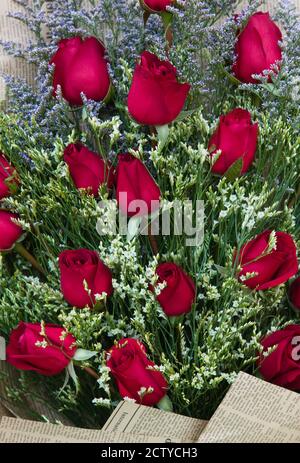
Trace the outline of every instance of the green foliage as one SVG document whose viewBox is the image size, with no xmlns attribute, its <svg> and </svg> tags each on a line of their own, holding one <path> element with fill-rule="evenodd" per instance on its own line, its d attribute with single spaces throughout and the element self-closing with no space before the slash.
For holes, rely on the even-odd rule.
<svg viewBox="0 0 300 463">
<path fill-rule="evenodd" d="M 164 373 L 170 385 L 170 394 L 175 411 L 193 416 L 209 417 L 239 370 L 255 371 L 260 339 L 267 333 L 298 319 L 287 305 L 284 285 L 264 293 L 250 291 L 236 280 L 232 263 L 234 248 L 240 248 L 245 241 L 267 228 L 289 231 L 297 238 L 299 230 L 295 222 L 292 209 L 287 206 L 294 197 L 299 171 L 299 141 L 283 120 L 272 121 L 264 114 L 252 108 L 260 124 L 260 140 L 255 164 L 247 174 L 234 180 L 215 177 L 210 174 L 210 158 L 206 148 L 209 135 L 213 129 L 200 110 L 172 125 L 167 143 L 162 150 L 152 146 L 153 135 L 141 134 L 139 127 L 131 122 L 124 129 L 126 139 L 140 142 L 134 153 L 146 161 L 149 153 L 164 199 L 203 199 L 205 206 L 205 237 L 203 245 L 195 249 L 184 246 L 184 236 L 159 237 L 160 260 L 171 259 L 184 267 L 197 282 L 197 301 L 191 313 L 174 326 L 164 314 L 148 288 L 155 278 L 154 272 L 157 262 L 151 255 L 150 247 L 145 237 L 139 237 L 129 243 L 122 237 L 97 236 L 96 223 L 100 213 L 95 199 L 75 189 L 62 158 L 64 144 L 75 139 L 74 131 L 65 141 L 58 137 L 51 150 L 37 146 L 29 128 L 24 132 L 10 116 L 2 115 L 0 123 L 0 146 L 17 168 L 22 184 L 16 195 L 4 201 L 4 205 L 18 212 L 28 231 L 25 245 L 47 269 L 48 275 L 44 281 L 25 263 L 13 253 L 2 256 L 0 321 L 1 331 L 6 337 L 19 320 L 38 322 L 42 320 L 64 324 L 76 337 L 81 348 L 98 351 L 99 355 L 85 362 L 101 373 L 100 390 L 85 392 L 87 378 L 81 373 L 82 392 L 77 397 L 69 390 L 54 398 L 66 414 L 82 425 L 82 408 L 95 397 L 95 416 L 86 422 L 90 425 L 101 420 L 97 412 L 118 400 L 118 394 L 108 386 L 109 376 L 103 362 L 103 353 L 115 340 L 125 336 L 136 336 L 147 345 L 150 356 Z M 115 292 L 102 311 L 80 310 L 69 307 L 60 293 L 57 257 L 63 249 L 81 247 L 98 249 L 102 258 L 113 271 Z M 106 147 L 116 148 L 120 138 L 120 125 L 114 117 L 103 122 L 86 115 L 79 138 L 90 143 L 98 137 Z M 62 379 L 54 382 L 42 379 L 49 389 L 62 387 Z M 32 168 L 19 153 L 23 152 L 35 164 Z"/>
</svg>

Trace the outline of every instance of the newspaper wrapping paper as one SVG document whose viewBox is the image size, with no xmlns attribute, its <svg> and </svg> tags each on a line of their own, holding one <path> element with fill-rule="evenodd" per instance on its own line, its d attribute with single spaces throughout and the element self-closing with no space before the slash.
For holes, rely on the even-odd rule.
<svg viewBox="0 0 300 463">
<path fill-rule="evenodd" d="M 7 17 L 8 13 L 20 11 L 23 8 L 12 0 L 0 0 L 0 41 L 15 41 L 25 47 L 27 45 L 35 38 L 23 23 L 13 18 Z M 0 45 L 0 75 L 7 74 L 22 78 L 32 85 L 34 84 L 34 66 L 31 66 L 23 60 L 11 57 L 6 54 Z M 3 78 L 0 76 L 0 103 L 6 100 L 6 90 Z"/>
<path fill-rule="evenodd" d="M 241 372 L 201 435 L 198 440 L 199 443 L 294 443 L 300 443 L 300 394 L 266 382 L 253 376 Z"/>
<path fill-rule="evenodd" d="M 101 430 L 90 430 L 60 425 L 3 417 L 0 424 L 0 442 L 61 442 L 66 443 L 70 442 L 145 443 L 161 443 L 165 442 L 188 443 L 300 443 L 300 395 L 296 393 L 271 384 L 248 374 L 241 372 L 209 422 L 186 417 L 168 412 L 164 412 L 154 408 L 142 406 L 129 402 L 122 402 L 115 411 Z"/>
<path fill-rule="evenodd" d="M 101 430 L 93 430 L 52 424 L 6 417 L 3 417 L 0 426 L 0 442 L 3 443 L 122 443 L 161 443 L 166 442 L 165 438 L 153 437 L 145 435 L 136 435 L 106 432 Z"/>
<path fill-rule="evenodd" d="M 180 439 L 185 442 L 195 442 L 207 424 L 207 421 L 191 418 L 173 413 L 160 410 L 155 408 L 138 405 L 127 401 L 122 401 L 108 420 L 102 429 L 109 432 L 118 432 L 134 434 L 145 434 L 155 436 L 168 436 L 169 442 Z"/>
<path fill-rule="evenodd" d="M 152 434 L 162 432 L 166 435 L 180 435 L 186 442 L 211 443 L 300 443 L 300 394 L 278 387 L 248 374 L 241 372 L 231 387 L 215 413 L 208 423 L 190 418 L 170 414 L 131 403 L 120 405 L 107 422 L 103 429 L 108 432 L 122 431 L 124 433 L 137 433 L 142 434 L 148 432 Z M 165 413 L 165 418 L 162 425 L 161 413 Z"/>
</svg>

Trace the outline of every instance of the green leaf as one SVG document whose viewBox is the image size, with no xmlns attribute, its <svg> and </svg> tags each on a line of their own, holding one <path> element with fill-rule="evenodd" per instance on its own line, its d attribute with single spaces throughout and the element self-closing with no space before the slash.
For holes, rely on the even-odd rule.
<svg viewBox="0 0 300 463">
<path fill-rule="evenodd" d="M 222 68 L 222 70 L 224 74 L 230 81 L 232 83 L 236 85 L 240 85 L 241 83 L 242 82 L 233 75 L 234 74 L 229 73 L 226 69 Z"/>
<path fill-rule="evenodd" d="M 86 107 L 83 107 L 82 110 L 82 121 L 84 122 L 88 119 L 89 115 L 88 115 Z"/>
<path fill-rule="evenodd" d="M 173 33 L 172 28 L 173 14 L 169 12 L 165 11 L 164 11 L 160 13 L 160 17 L 161 16 L 164 28 L 165 36 L 166 39 L 169 47 L 171 47 L 173 43 Z"/>
<path fill-rule="evenodd" d="M 141 222 L 142 221 L 142 217 L 140 216 L 135 216 L 131 217 L 128 223 L 127 240 L 127 241 L 131 241 L 134 237 L 138 235 Z"/>
<path fill-rule="evenodd" d="M 68 383 L 70 378 L 70 375 L 67 367 L 65 370 L 65 379 L 63 385 L 59 390 L 58 392 L 58 396 L 64 391 Z"/>
<path fill-rule="evenodd" d="M 173 327 L 174 327 L 180 323 L 182 323 L 184 318 L 184 315 L 181 315 L 177 316 L 170 316 L 168 317 L 170 322 Z"/>
<path fill-rule="evenodd" d="M 215 264 L 215 267 L 220 275 L 225 276 L 228 274 L 227 268 L 219 265 Z"/>
<path fill-rule="evenodd" d="M 4 182 L 9 189 L 10 193 L 13 195 L 17 193 L 18 189 L 18 184 L 16 180 L 17 180 L 15 175 L 11 175 L 11 176 L 6 178 L 4 181 Z"/>
<path fill-rule="evenodd" d="M 106 104 L 110 102 L 114 97 L 115 91 L 113 86 L 111 82 L 107 93 L 103 100 L 104 103 Z"/>
<path fill-rule="evenodd" d="M 89 359 L 97 355 L 97 352 L 94 352 L 87 350 L 79 348 L 80 349 L 77 349 L 75 354 L 73 358 L 74 360 L 79 361 L 84 361 Z"/>
<path fill-rule="evenodd" d="M 71 360 L 67 368 L 67 371 L 69 375 L 72 379 L 75 385 L 76 391 L 77 395 L 78 394 L 80 386 L 77 375 L 76 374 L 73 362 Z"/>
<path fill-rule="evenodd" d="M 171 12 L 163 11 L 160 15 L 162 19 L 163 24 L 166 31 L 170 26 L 171 26 L 173 18 L 173 14 Z"/>
<path fill-rule="evenodd" d="M 162 410 L 170 412 L 174 411 L 173 410 L 173 405 L 170 399 L 166 394 L 160 401 L 160 402 L 157 403 L 157 407 Z"/>
<path fill-rule="evenodd" d="M 264 83 L 266 84 L 261 84 L 261 87 L 265 89 L 273 95 L 277 97 L 280 97 L 281 95 L 280 91 L 278 90 L 274 84 L 270 83 Z"/>
<path fill-rule="evenodd" d="M 175 120 L 175 122 L 178 122 L 183 120 L 189 117 L 198 111 L 201 108 L 197 108 L 195 109 L 183 111 L 179 114 Z"/>
<path fill-rule="evenodd" d="M 233 163 L 225 173 L 224 175 L 228 181 L 234 181 L 235 179 L 241 175 L 241 171 L 243 166 L 243 158 L 239 158 L 239 159 Z"/>
<path fill-rule="evenodd" d="M 158 126 L 155 127 L 157 131 L 158 137 L 159 140 L 161 145 L 160 148 L 161 149 L 164 147 L 167 141 L 169 135 L 169 131 L 170 131 L 169 127 L 166 123 L 166 125 Z"/>
</svg>

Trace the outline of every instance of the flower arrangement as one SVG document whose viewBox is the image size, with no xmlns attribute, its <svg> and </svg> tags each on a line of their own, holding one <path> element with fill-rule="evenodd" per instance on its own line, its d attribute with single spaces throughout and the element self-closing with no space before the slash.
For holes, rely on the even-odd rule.
<svg viewBox="0 0 300 463">
<path fill-rule="evenodd" d="M 44 0 L 35 0 L 34 5 L 18 0 L 21 11 L 14 15 L 34 33 L 37 41 L 22 48 L 14 43 L 2 43 L 6 51 L 36 66 L 36 87 L 6 75 L 9 92 L 9 111 L 0 114 L 0 333 L 7 341 L 7 361 L 21 373 L 16 384 L 6 387 L 6 396 L 14 404 L 41 388 L 41 398 L 78 426 L 93 427 L 101 425 L 122 398 L 195 417 L 209 418 L 241 369 L 284 387 L 300 392 L 300 362 L 297 350 L 300 328 L 300 305 L 297 251 L 299 247 L 299 140 L 299 18 L 291 2 L 281 2 L 274 17 L 263 11 L 258 0 L 236 15 L 239 1 L 95 0 L 55 0 L 46 14 Z M 194 220 L 201 203 L 203 234 L 191 245 L 187 245 Z M 191 227 L 180 227 L 182 216 Z"/>
</svg>

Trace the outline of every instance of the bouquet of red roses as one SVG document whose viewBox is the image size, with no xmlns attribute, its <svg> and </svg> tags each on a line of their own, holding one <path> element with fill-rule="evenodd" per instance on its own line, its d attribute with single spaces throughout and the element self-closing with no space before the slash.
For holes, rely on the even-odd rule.
<svg viewBox="0 0 300 463">
<path fill-rule="evenodd" d="M 0 114 L 0 248 L 1 252 L 0 333 L 6 340 L 6 360 L 20 376 L 14 385 L 5 386 L 5 399 L 15 403 L 37 396 L 63 413 L 77 425 L 96 426 L 122 399 L 202 418 L 210 417 L 240 370 L 258 374 L 269 382 L 300 392 L 300 289 L 297 254 L 299 246 L 299 114 L 289 86 L 299 67 L 290 61 L 299 41 L 299 23 L 290 24 L 290 11 L 279 10 L 277 23 L 268 12 L 256 11 L 256 3 L 237 14 L 233 2 L 207 2 L 163 0 L 142 0 L 138 2 L 91 2 L 90 8 L 54 2 L 49 13 L 41 15 L 42 2 L 23 14 L 38 42 L 19 53 L 36 65 L 36 88 L 7 78 L 11 97 L 7 113 Z M 41 32 L 43 23 L 48 29 L 47 39 Z"/>
</svg>

